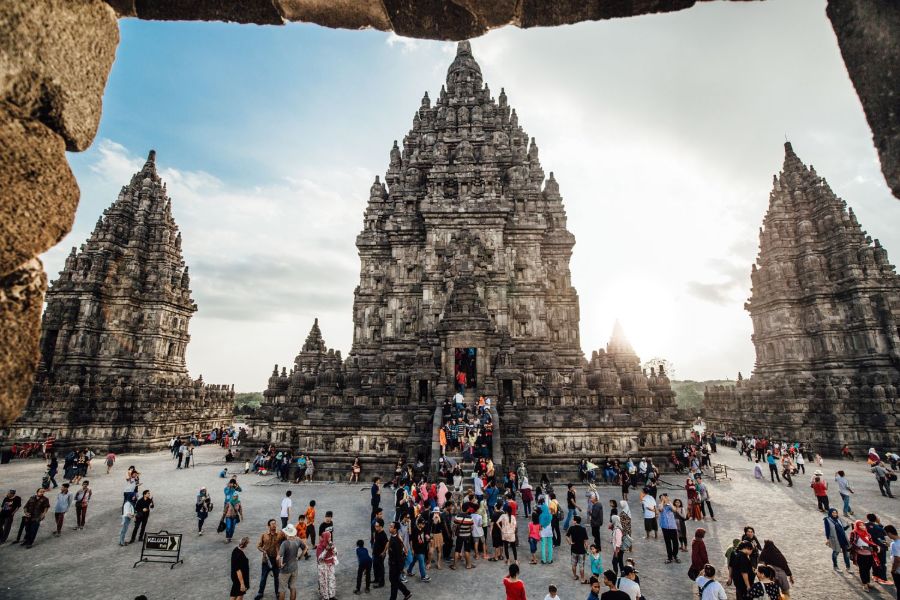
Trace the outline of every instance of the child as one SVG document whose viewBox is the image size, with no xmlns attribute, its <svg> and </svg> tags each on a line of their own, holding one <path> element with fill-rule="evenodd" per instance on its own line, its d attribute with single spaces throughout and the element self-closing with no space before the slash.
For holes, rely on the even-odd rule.
<svg viewBox="0 0 900 600">
<path fill-rule="evenodd" d="M 536 555 L 538 546 L 541 542 L 541 527 L 539 521 L 539 513 L 536 511 L 531 514 L 531 521 L 528 527 L 528 540 L 531 553 L 531 557 L 530 564 L 537 564 L 537 559 Z M 555 587 L 551 586 L 551 590 L 555 595 Z"/>
<path fill-rule="evenodd" d="M 307 535 L 314 546 L 316 542 L 316 535 L 315 520 L 316 512 L 315 508 L 316 504 L 316 500 L 310 500 L 309 505 L 305 513 L 307 529 Z"/>
<path fill-rule="evenodd" d="M 754 477 L 758 480 L 759 480 L 763 479 L 763 475 L 759 459 L 756 459 L 756 462 L 754 468 Z"/>
<path fill-rule="evenodd" d="M 248 460 L 245 461 L 244 469 L 244 473 L 247 474 L 249 473 L 250 469 L 250 461 Z"/>
<path fill-rule="evenodd" d="M 298 540 L 303 551 L 302 556 L 305 560 L 309 560 L 309 546 L 307 543 L 307 533 L 306 514 L 300 514 L 298 518 L 298 522 L 296 526 Z"/>
<path fill-rule="evenodd" d="M 357 595 L 360 594 L 360 590 L 363 574 L 365 574 L 365 594 L 370 592 L 371 569 L 372 567 L 372 559 L 367 549 L 363 540 L 357 540 L 356 545 L 356 551 L 358 562 L 358 566 L 356 582 L 356 587 L 353 593 Z"/>
<path fill-rule="evenodd" d="M 824 462 L 822 457 L 820 454 L 816 453 L 815 455 L 815 459 L 817 466 L 822 467 Z"/>
<path fill-rule="evenodd" d="M 554 585 L 549 585 L 548 589 L 548 593 L 543 600 L 561 600 L 557 594 L 557 587 Z"/>
<path fill-rule="evenodd" d="M 602 556 L 599 549 L 597 548 L 595 544 L 591 544 L 589 556 L 591 574 L 599 579 L 603 572 L 604 572 Z"/>
</svg>

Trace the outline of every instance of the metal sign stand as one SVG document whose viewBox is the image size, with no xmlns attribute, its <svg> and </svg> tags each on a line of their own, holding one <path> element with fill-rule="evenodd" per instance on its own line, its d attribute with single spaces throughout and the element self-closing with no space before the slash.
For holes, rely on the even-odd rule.
<svg viewBox="0 0 900 600">
<path fill-rule="evenodd" d="M 729 479 L 727 469 L 727 465 L 722 463 L 718 463 L 714 465 L 713 476 L 713 480 L 717 481 Z"/>
<path fill-rule="evenodd" d="M 133 568 L 142 563 L 151 562 L 170 564 L 170 569 L 174 569 L 175 566 L 184 562 L 180 557 L 182 534 L 170 534 L 168 531 L 164 530 L 156 533 L 146 533 L 143 540 L 141 555 L 140 559 L 134 563 Z"/>
</svg>

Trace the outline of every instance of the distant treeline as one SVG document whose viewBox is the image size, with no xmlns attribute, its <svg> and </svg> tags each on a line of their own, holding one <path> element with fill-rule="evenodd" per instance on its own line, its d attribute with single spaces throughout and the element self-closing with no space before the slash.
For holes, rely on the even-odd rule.
<svg viewBox="0 0 900 600">
<path fill-rule="evenodd" d="M 672 387 L 676 394 L 676 403 L 679 408 L 690 409 L 698 409 L 702 408 L 703 402 L 704 390 L 706 386 L 735 384 L 733 380 L 712 380 L 702 381 L 685 380 L 681 381 L 671 381 Z"/>
</svg>

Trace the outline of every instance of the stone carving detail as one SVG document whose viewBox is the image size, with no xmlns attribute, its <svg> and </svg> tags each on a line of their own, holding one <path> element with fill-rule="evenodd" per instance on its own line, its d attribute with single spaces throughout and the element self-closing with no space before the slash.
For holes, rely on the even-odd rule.
<svg viewBox="0 0 900 600">
<path fill-rule="evenodd" d="M 230 423 L 234 395 L 230 386 L 211 386 L 190 377 L 185 364 L 189 319 L 198 308 L 191 297 L 189 269 L 183 261 L 181 251 L 182 238 L 171 212 L 171 201 L 156 168 L 155 151 L 150 151 L 147 161 L 98 220 L 95 229 L 80 249 L 72 248 L 63 269 L 48 290 L 41 334 L 41 357 L 37 377 L 26 409 L 10 431 L 13 438 L 38 439 L 53 433 L 63 444 L 144 451 L 165 446 L 171 436 Z"/>
<path fill-rule="evenodd" d="M 769 207 L 760 230 L 760 251 L 751 271 L 752 294 L 745 306 L 753 321 L 756 364 L 752 377 L 745 379 L 739 374 L 735 386 L 713 386 L 705 392 L 705 407 L 708 420 L 717 427 L 748 433 L 769 432 L 780 437 L 808 440 L 824 451 L 836 452 L 845 443 L 864 451 L 871 445 L 895 447 L 900 443 L 900 422 L 897 397 L 900 375 L 900 281 L 882 245 L 868 236 L 844 201 L 836 196 L 812 166 L 805 166 L 786 142 L 782 172 L 774 178 Z"/>
</svg>

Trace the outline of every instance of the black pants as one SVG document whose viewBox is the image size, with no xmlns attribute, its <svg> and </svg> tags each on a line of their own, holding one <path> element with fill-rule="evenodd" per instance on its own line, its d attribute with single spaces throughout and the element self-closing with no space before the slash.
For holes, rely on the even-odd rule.
<svg viewBox="0 0 900 600">
<path fill-rule="evenodd" d="M 826 512 L 830 509 L 829 500 L 827 496 L 816 496 L 817 502 L 817 507 L 822 510 Z"/>
<path fill-rule="evenodd" d="M 517 561 L 517 546 L 515 541 L 512 542 L 506 541 L 503 542 L 504 547 L 504 551 L 505 559 L 509 561 L 510 553 L 510 549 L 512 550 L 513 560 Z"/>
<path fill-rule="evenodd" d="M 596 526 L 592 525 L 591 528 L 591 532 L 593 537 L 594 545 L 597 547 L 598 551 L 601 550 L 601 538 L 600 525 Z"/>
<path fill-rule="evenodd" d="M 384 557 L 376 554 L 373 558 L 374 584 L 378 586 L 385 586 L 385 578 Z"/>
<path fill-rule="evenodd" d="M 553 545 L 558 548 L 561 544 L 561 539 L 560 526 L 558 517 L 555 514 L 552 519 L 551 523 L 553 538 Z"/>
<path fill-rule="evenodd" d="M 308 538 L 311 542 L 311 546 L 315 546 L 316 542 L 316 527 L 312 524 L 307 525 L 307 534 Z"/>
<path fill-rule="evenodd" d="M 708 508 L 709 516 L 714 519 L 714 514 L 713 509 L 709 500 L 705 500 L 701 502 L 701 511 L 704 517 L 705 516 Z"/>
<path fill-rule="evenodd" d="M 871 554 L 867 555 L 857 554 L 857 567 L 858 565 L 860 579 L 863 584 L 869 584 L 871 580 L 871 572 L 874 562 L 873 556 Z"/>
<path fill-rule="evenodd" d="M 401 580 L 402 565 L 398 566 L 391 565 L 389 572 L 390 592 L 390 600 L 397 600 L 398 591 L 402 593 L 404 597 L 408 596 L 410 593 Z"/>
<path fill-rule="evenodd" d="M 13 521 L 13 515 L 4 513 L 5 514 L 0 514 L 0 543 L 4 543 L 7 539 L 10 532 Z"/>
<path fill-rule="evenodd" d="M 282 529 L 286 527 L 288 523 L 289 517 L 280 517 L 282 526 Z"/>
<path fill-rule="evenodd" d="M 177 467 L 178 468 L 180 469 L 182 466 L 183 457 L 180 453 L 178 456 Z"/>
<path fill-rule="evenodd" d="M 778 471 L 777 466 L 773 464 L 769 464 L 770 476 L 773 483 L 777 481 L 780 482 L 781 480 Z"/>
<path fill-rule="evenodd" d="M 897 600 L 900 600 L 900 574 L 893 572 L 892 575 L 897 597 Z"/>
<path fill-rule="evenodd" d="M 663 528 L 662 530 L 666 548 L 667 555 L 667 559 L 672 560 L 677 558 L 679 546 L 678 537 L 678 529 L 669 529 Z"/>
<path fill-rule="evenodd" d="M 366 566 L 359 565 L 358 567 L 356 579 L 356 586 L 355 590 L 360 592 L 363 575 L 365 573 L 365 589 L 367 592 L 370 588 L 372 569 L 372 565 L 370 564 Z"/>
<path fill-rule="evenodd" d="M 618 575 L 621 569 L 624 565 L 623 559 L 624 557 L 624 552 L 621 548 L 616 552 L 614 552 L 612 562 L 612 568 L 614 572 Z"/>
<path fill-rule="evenodd" d="M 18 531 L 15 542 L 19 542 L 22 538 L 23 532 L 25 530 L 27 523 L 27 518 L 23 516 L 20 520 L 20 523 Z"/>
<path fill-rule="evenodd" d="M 137 536 L 142 540 L 143 539 L 148 519 L 148 517 L 136 517 L 130 541 L 134 543 Z M 140 527 L 140 532 L 139 537 L 138 534 L 138 530 Z"/>
<path fill-rule="evenodd" d="M 25 522 L 25 537 L 24 542 L 25 546 L 33 544 L 36 538 L 39 528 L 41 521 L 36 519 L 32 520 L 30 519 Z"/>
<path fill-rule="evenodd" d="M 797 465 L 800 471 L 805 475 L 805 463 L 801 464 L 799 464 Z"/>
</svg>

